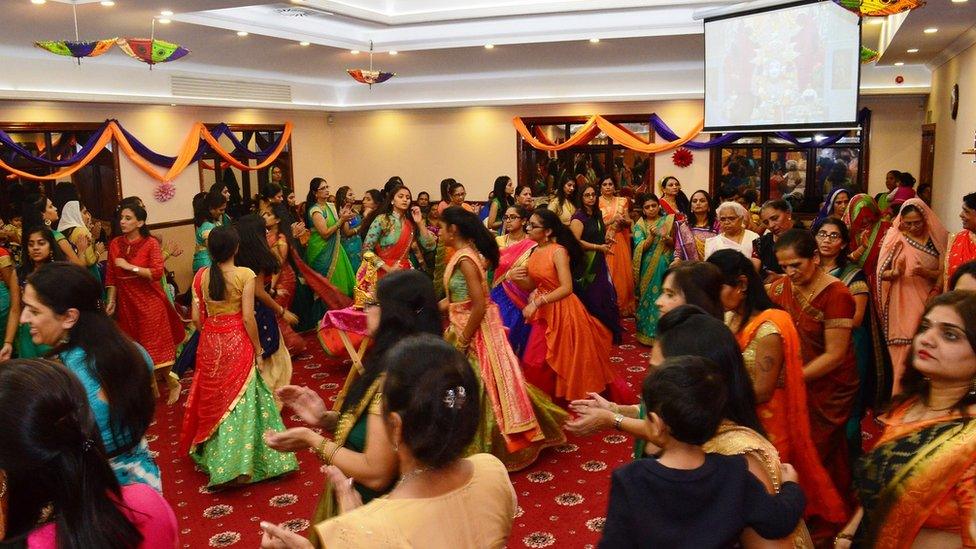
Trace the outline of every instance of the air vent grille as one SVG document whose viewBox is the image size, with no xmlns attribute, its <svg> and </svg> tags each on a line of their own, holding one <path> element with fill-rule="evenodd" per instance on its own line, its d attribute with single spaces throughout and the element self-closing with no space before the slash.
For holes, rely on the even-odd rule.
<svg viewBox="0 0 976 549">
<path fill-rule="evenodd" d="M 171 76 L 171 92 L 173 96 L 180 97 L 250 100 L 280 102 L 292 102 L 292 86 L 253 81 L 222 80 L 181 76 Z"/>
</svg>

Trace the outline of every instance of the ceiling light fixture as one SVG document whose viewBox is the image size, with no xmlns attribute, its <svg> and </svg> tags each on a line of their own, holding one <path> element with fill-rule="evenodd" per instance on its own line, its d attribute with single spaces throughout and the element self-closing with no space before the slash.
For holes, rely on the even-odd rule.
<svg viewBox="0 0 976 549">
<path fill-rule="evenodd" d="M 298 43 L 300 44 L 298 45 L 303 46 L 310 46 L 310 42 L 308 41 L 302 41 Z"/>
<path fill-rule="evenodd" d="M 237 36 L 241 37 L 245 37 L 249 35 L 250 34 L 246 31 L 237 31 Z"/>
<path fill-rule="evenodd" d="M 115 6 L 115 2 L 112 0 L 102 0 L 100 3 L 101 6 L 107 7 L 111 7 Z"/>
<path fill-rule="evenodd" d="M 494 49 L 495 46 L 492 44 L 485 44 L 484 48 L 489 50 Z"/>
<path fill-rule="evenodd" d="M 953 4 L 954 3 L 963 3 L 967 1 L 968 0 L 951 0 Z"/>
<path fill-rule="evenodd" d="M 361 52 L 358 50 L 351 50 L 350 53 L 354 55 L 357 55 Z"/>
<path fill-rule="evenodd" d="M 41 5 L 46 3 L 46 0 L 31 0 L 31 3 L 37 5 Z"/>
<path fill-rule="evenodd" d="M 920 49 L 916 48 L 906 49 L 906 53 L 918 53 Z"/>
<path fill-rule="evenodd" d="M 161 18 L 156 20 L 161 24 L 170 24 L 171 22 L 171 20 L 166 18 Z"/>
<path fill-rule="evenodd" d="M 933 34 L 938 32 L 938 28 L 932 27 L 931 28 L 927 28 L 922 31 L 926 34 Z"/>
<path fill-rule="evenodd" d="M 590 41 L 588 42 L 593 43 L 599 43 L 600 41 L 600 39 L 598 38 L 592 38 L 588 40 Z"/>
<path fill-rule="evenodd" d="M 169 10 L 162 10 L 160 13 L 160 15 L 165 16 L 171 16 L 175 13 L 173 11 Z"/>
<path fill-rule="evenodd" d="M 904 62 L 896 62 L 895 61 L 894 66 L 903 66 L 904 64 Z"/>
<path fill-rule="evenodd" d="M 390 50 L 389 53 L 389 55 L 394 56 L 398 55 L 398 51 L 394 50 Z"/>
</svg>

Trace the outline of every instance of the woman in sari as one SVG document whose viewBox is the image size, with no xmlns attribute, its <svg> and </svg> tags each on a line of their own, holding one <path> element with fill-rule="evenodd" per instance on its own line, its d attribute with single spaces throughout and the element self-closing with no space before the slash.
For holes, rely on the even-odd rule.
<svg viewBox="0 0 976 549">
<path fill-rule="evenodd" d="M 848 246 L 849 257 L 853 263 L 863 271 L 868 281 L 868 286 L 872 294 L 877 291 L 877 264 L 882 241 L 890 225 L 883 217 L 882 212 L 877 203 L 868 195 L 862 193 L 852 197 L 842 219 L 849 231 L 851 237 Z"/>
<path fill-rule="evenodd" d="M 880 318 L 892 364 L 892 394 L 896 395 L 901 392 L 900 381 L 908 355 L 911 341 L 928 299 L 941 292 L 942 286 L 940 280 L 948 235 L 940 220 L 920 198 L 910 198 L 904 202 L 900 212 L 885 235 L 880 251 L 878 269 Z"/>
<path fill-rule="evenodd" d="M 280 265 L 280 270 L 271 277 L 271 294 L 276 304 L 280 306 L 283 312 L 277 316 L 278 327 L 288 352 L 293 356 L 300 354 L 307 348 L 304 338 L 298 335 L 291 326 L 298 322 L 297 316 L 289 310 L 294 299 L 297 285 L 297 276 L 292 264 L 296 261 L 291 253 L 293 239 L 289 238 L 291 227 L 279 217 L 288 214 L 282 204 L 273 204 L 265 198 L 258 198 L 258 210 L 265 223 L 267 243 Z"/>
<path fill-rule="evenodd" d="M 195 248 L 192 266 L 194 272 L 204 267 L 210 266 L 211 261 L 207 247 L 207 239 L 211 230 L 221 225 L 227 205 L 227 199 L 220 193 L 199 193 L 194 199 Z"/>
<path fill-rule="evenodd" d="M 835 486 L 844 498 L 850 488 L 850 469 L 845 427 L 851 416 L 858 386 L 858 374 L 851 342 L 855 302 L 844 283 L 820 270 L 816 263 L 817 245 L 814 236 L 803 229 L 792 229 L 780 235 L 775 248 L 778 260 L 786 275 L 775 280 L 767 288 L 773 302 L 789 314 L 801 339 L 800 350 L 803 362 L 803 375 L 807 389 L 807 404 L 810 416 L 811 436 L 824 466 L 830 473 Z"/>
<path fill-rule="evenodd" d="M 97 265 L 99 259 L 94 247 L 92 235 L 85 222 L 80 202 L 75 199 L 66 203 L 62 209 L 57 231 L 64 235 L 75 249 L 80 260 L 84 263 L 84 267 L 98 280 L 101 281 L 101 273 Z"/>
<path fill-rule="evenodd" d="M 78 253 L 84 253 L 91 244 L 90 239 L 80 238 L 76 247 L 69 242 L 63 234 L 56 230 L 59 220 L 59 212 L 50 199 L 40 195 L 35 195 L 24 204 L 22 220 L 23 227 L 28 229 L 44 225 L 50 229 L 56 246 L 65 260 L 85 268 L 87 266 Z M 26 243 L 27 233 L 22 233 L 23 240 L 21 248 L 22 252 L 27 249 Z"/>
<path fill-rule="evenodd" d="M 850 238 L 846 225 L 837 217 L 826 217 L 816 234 L 821 270 L 843 282 L 848 288 L 855 302 L 855 313 L 853 319 L 852 341 L 859 377 L 859 389 L 852 416 L 847 427 L 852 454 L 859 455 L 861 446 L 861 421 L 867 410 L 877 410 L 887 402 L 891 396 L 890 383 L 890 366 L 885 359 L 887 355 L 876 314 L 876 307 L 872 307 L 869 283 L 864 272 L 846 256 Z"/>
<path fill-rule="evenodd" d="M 800 481 L 808 498 L 807 516 L 817 515 L 837 524 L 845 518 L 844 504 L 820 460 L 810 434 L 810 424 L 799 337 L 789 315 L 770 300 L 751 261 L 735 250 L 719 250 L 707 260 L 721 269 L 724 279 L 721 297 L 726 312 L 726 323 L 736 336 L 755 393 L 756 412 L 769 440 L 775 447 L 782 462 L 794 464 L 800 476 Z"/>
<path fill-rule="evenodd" d="M 381 409 L 383 385 L 387 366 L 387 353 L 401 340 L 416 334 L 442 335 L 442 322 L 430 278 L 419 271 L 405 270 L 389 274 L 377 283 L 374 294 L 365 305 L 366 331 L 375 340 L 364 358 L 362 371 L 353 369 L 346 381 L 347 391 L 339 396 L 332 410 L 328 410 L 324 400 L 308 387 L 287 386 L 277 391 L 284 403 L 307 424 L 333 434 L 331 438 L 317 433 L 308 427 L 294 427 L 278 433 L 268 433 L 265 438 L 270 446 L 281 451 L 294 451 L 311 448 L 325 465 L 335 466 L 346 476 L 354 479 L 353 486 L 365 503 L 388 492 L 397 476 L 396 451 L 386 435 Z M 316 508 L 313 522 L 317 523 L 337 515 L 339 510 L 333 485 L 327 483 Z"/>
<path fill-rule="evenodd" d="M 342 235 L 341 240 L 342 246 L 346 253 L 354 273 L 358 270 L 362 260 L 362 239 L 359 234 L 359 229 L 362 223 L 363 217 L 354 210 L 355 200 L 354 194 L 349 186 L 342 186 L 337 190 L 335 198 L 335 207 L 337 211 L 342 211 L 347 208 L 352 211 L 352 217 L 343 224 L 341 231 Z"/>
<path fill-rule="evenodd" d="M 524 357 L 526 380 L 555 399 L 572 400 L 609 389 L 624 399 L 632 397 L 633 393 L 611 367 L 612 334 L 600 321 L 590 315 L 573 290 L 573 277 L 570 265 L 582 265 L 583 252 L 577 240 L 554 212 L 540 208 L 533 213 L 525 227 L 528 235 L 539 245 L 529 258 L 524 268 L 513 269 L 511 277 L 523 290 L 531 292 L 529 301 L 523 310 L 524 317 L 533 327 Z"/>
<path fill-rule="evenodd" d="M 935 298 L 929 303 L 914 336 L 903 380 L 904 391 L 896 400 L 888 413 L 881 417 L 886 427 L 876 446 L 858 462 L 856 469 L 856 490 L 861 507 L 835 539 L 835 547 L 845 549 L 855 543 L 860 547 L 904 549 L 922 547 L 938 549 L 976 546 L 976 357 L 976 298 L 972 292 L 951 292 Z"/>
<path fill-rule="evenodd" d="M 674 216 L 675 223 L 674 240 L 674 247 L 676 259 L 685 261 L 703 260 L 704 256 L 698 254 L 696 241 L 693 234 L 688 225 L 690 212 L 690 201 L 681 188 L 680 180 L 673 176 L 668 176 L 661 180 L 660 208 L 667 215 Z"/>
<path fill-rule="evenodd" d="M 4 248 L 0 246 L 0 325 L 4 330 L 4 336 L 3 345 L 0 349 L 0 361 L 10 359 L 13 355 L 14 345 L 17 335 L 21 310 L 21 289 L 18 281 L 16 268 L 10 253 Z"/>
<path fill-rule="evenodd" d="M 575 177 L 570 176 L 566 177 L 556 195 L 548 204 L 548 209 L 553 212 L 556 213 L 562 223 L 567 226 L 570 224 L 572 218 L 576 211 L 576 205 L 578 201 L 577 184 Z"/>
<path fill-rule="evenodd" d="M 963 227 L 961 231 L 950 236 L 947 243 L 945 263 L 945 272 L 946 286 L 948 290 L 948 283 L 960 266 L 976 259 L 976 193 L 969 193 L 963 197 L 963 202 L 960 217 Z"/>
<path fill-rule="evenodd" d="M 660 313 L 656 302 L 660 296 L 665 273 L 673 260 L 674 250 L 674 233 L 675 215 L 662 214 L 659 199 L 653 194 L 639 196 L 643 215 L 642 219 L 635 224 L 633 233 L 634 247 L 632 272 L 637 283 L 636 290 L 637 298 L 635 338 L 644 345 L 652 346 L 656 335 L 657 321 Z"/>
<path fill-rule="evenodd" d="M 659 337 L 651 353 L 651 367 L 655 368 L 669 358 L 686 355 L 706 357 L 719 365 L 730 392 L 723 413 L 723 420 L 715 436 L 703 445 L 706 452 L 745 456 L 749 470 L 766 488 L 768 493 L 776 493 L 782 481 L 780 465 L 785 462 L 780 458 L 776 449 L 765 437 L 762 425 L 756 414 L 755 398 L 748 374 L 743 364 L 742 355 L 737 340 L 721 320 L 695 306 L 686 304 L 677 306 L 662 317 Z M 569 408 L 577 416 L 567 424 L 566 430 L 577 436 L 588 436 L 598 432 L 614 429 L 635 437 L 633 460 L 648 457 L 660 450 L 646 441 L 646 411 L 643 403 L 635 405 L 619 405 L 592 393 L 589 398 L 573 401 Z M 743 530 L 739 541 L 745 549 L 792 548 L 812 548 L 813 544 L 806 526 L 801 523 L 791 536 L 777 540 L 764 539 L 751 529 Z M 703 263 L 711 269 L 718 270 L 714 265 Z M 721 273 L 715 273 L 721 285 Z"/>
<path fill-rule="evenodd" d="M 634 292 L 634 277 L 631 248 L 631 224 L 628 214 L 630 207 L 630 198 L 617 195 L 616 185 L 611 177 L 605 177 L 600 184 L 601 195 L 599 199 L 599 205 L 606 228 L 606 241 L 612 245 L 607 260 L 611 280 L 616 292 L 620 316 L 625 317 L 633 315 L 636 308 L 636 300 Z"/>
<path fill-rule="evenodd" d="M 531 253 L 537 246 L 536 242 L 529 238 L 524 230 L 524 226 L 531 216 L 531 212 L 523 207 L 512 206 L 507 209 L 504 216 L 505 234 L 496 238 L 500 253 L 498 265 L 494 271 L 494 280 L 490 295 L 492 301 L 497 304 L 502 321 L 508 331 L 508 340 L 517 357 L 522 357 L 528 341 L 530 330 L 522 314 L 522 310 L 528 302 L 529 294 L 511 280 L 510 275 L 514 270 L 525 266 Z"/>
<path fill-rule="evenodd" d="M 759 260 L 760 266 L 760 272 L 765 282 L 769 282 L 774 277 L 784 274 L 777 261 L 775 251 L 775 243 L 780 235 L 794 227 L 794 222 L 792 214 L 792 208 L 789 202 L 783 199 L 770 200 L 763 204 L 760 210 L 760 219 L 766 230 L 753 244 L 753 257 Z"/>
<path fill-rule="evenodd" d="M 411 191 L 406 187 L 401 185 L 391 190 L 390 194 L 385 203 L 377 211 L 376 216 L 369 220 L 367 232 L 363 240 L 363 253 L 373 252 L 375 263 L 381 277 L 392 271 L 412 268 L 409 257 L 413 242 L 417 242 L 422 250 L 432 250 L 436 245 L 436 239 L 428 230 L 419 207 L 415 206 L 411 207 Z"/>
<path fill-rule="evenodd" d="M 176 350 L 186 336 L 183 322 L 160 284 L 164 269 L 160 244 L 150 233 L 146 224 L 147 216 L 145 209 L 133 203 L 127 203 L 120 211 L 119 221 L 122 234 L 110 241 L 106 277 L 106 313 L 114 317 L 120 328 L 147 351 L 152 359 L 156 373 L 165 379 L 169 388 L 168 404 L 175 403 L 181 393 L 177 376 L 170 371 L 176 360 Z"/>
<path fill-rule="evenodd" d="M 519 185 L 514 194 L 515 198 L 515 206 L 519 206 L 531 211 L 535 209 L 535 200 L 532 193 L 532 187 L 528 185 Z"/>
<path fill-rule="evenodd" d="M 718 227 L 717 216 L 712 203 L 712 199 L 708 192 L 703 190 L 697 190 L 690 196 L 690 205 L 691 215 L 688 224 L 695 245 L 696 257 L 679 258 L 685 260 L 704 260 L 706 242 L 718 234 Z"/>
<path fill-rule="evenodd" d="M 515 182 L 508 176 L 498 176 L 494 183 L 491 200 L 489 200 L 487 216 L 485 222 L 486 226 L 497 235 L 503 234 L 504 230 L 504 222 L 502 218 L 509 207 L 514 205 Z"/>
<path fill-rule="evenodd" d="M 843 188 L 834 188 L 825 199 L 821 207 L 811 226 L 812 230 L 817 231 L 827 217 L 843 218 L 847 210 L 851 196 L 850 192 Z"/>
<path fill-rule="evenodd" d="M 606 243 L 606 230 L 601 212 L 597 204 L 597 190 L 595 184 L 587 183 L 582 186 L 581 202 L 570 223 L 570 229 L 584 250 L 583 268 L 574 281 L 574 288 L 589 312 L 607 327 L 613 335 L 613 343 L 617 344 L 622 341 L 622 330 L 619 311 L 616 300 L 616 293 L 608 269 L 606 255 L 612 252 L 612 244 Z"/>
<path fill-rule="evenodd" d="M 18 295 L 23 296 L 28 276 L 47 263 L 65 260 L 62 250 L 57 246 L 52 231 L 46 227 L 41 225 L 24 230 L 25 241 L 23 249 L 24 257 L 20 266 L 17 271 Z M 30 332 L 30 327 L 28 323 L 20 321 L 20 314 L 16 318 L 19 323 L 13 344 L 14 352 L 18 358 L 34 358 L 43 356 L 52 348 L 48 345 L 34 342 Z"/>
<path fill-rule="evenodd" d="M 75 374 L 84 387 L 112 469 L 120 484 L 144 483 L 161 492 L 162 487 L 159 469 L 151 456 L 145 434 L 153 420 L 155 405 L 152 378 L 152 361 L 146 351 L 124 334 L 102 309 L 102 286 L 83 269 L 68 262 L 46 263 L 28 277 L 24 295 L 25 308 L 23 315 L 26 324 L 30 325 L 35 343 L 53 349 L 50 353 Z"/>
<path fill-rule="evenodd" d="M 355 280 L 350 261 L 341 243 L 341 229 L 354 215 L 349 204 L 344 204 L 340 211 L 329 200 L 329 184 L 322 178 L 312 178 L 306 201 L 306 224 L 312 230 L 305 252 L 305 262 L 317 272 L 324 276 L 346 296 L 351 296 Z"/>
<path fill-rule="evenodd" d="M 521 470 L 535 461 L 542 449 L 564 443 L 566 439 L 561 427 L 568 415 L 540 391 L 525 382 L 519 362 L 508 342 L 497 306 L 489 300 L 484 268 L 496 263 L 499 254 L 497 244 L 474 214 L 452 206 L 444 211 L 441 223 L 442 238 L 457 251 L 445 269 L 444 282 L 448 295 L 441 303 L 441 309 L 447 311 L 449 324 L 444 337 L 466 355 L 481 382 L 481 418 L 478 431 L 467 453 L 491 453 L 500 459 L 509 471 Z"/>
<path fill-rule="evenodd" d="M 254 272 L 245 267 L 235 267 L 234 260 L 240 240 L 234 227 L 217 227 L 208 236 L 208 248 L 214 264 L 197 272 L 192 285 L 193 300 L 192 311 L 193 320 L 201 334 L 196 357 L 196 366 L 183 420 L 180 438 L 180 451 L 187 453 L 209 478 L 208 486 L 257 482 L 295 470 L 299 466 L 294 454 L 274 452 L 265 443 L 261 434 L 267 431 L 283 431 L 284 427 L 273 397 L 258 372 L 255 361 L 262 353 L 254 312 Z"/>
</svg>

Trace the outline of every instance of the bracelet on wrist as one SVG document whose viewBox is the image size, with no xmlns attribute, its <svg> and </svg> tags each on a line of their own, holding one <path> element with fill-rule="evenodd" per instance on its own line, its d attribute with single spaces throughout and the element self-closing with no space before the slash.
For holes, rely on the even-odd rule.
<svg viewBox="0 0 976 549">
<path fill-rule="evenodd" d="M 853 534 L 848 533 L 844 532 L 839 532 L 834 538 L 834 542 L 835 544 L 842 540 L 853 541 Z"/>
<path fill-rule="evenodd" d="M 624 416 L 618 413 L 613 418 L 613 423 L 614 429 L 620 431 L 622 422 L 625 419 Z"/>
<path fill-rule="evenodd" d="M 327 456 L 325 450 L 327 443 L 330 442 L 328 438 L 323 437 L 323 440 L 316 446 L 310 447 L 310 451 L 315 454 L 318 459 L 324 463 L 328 464 L 327 460 Z"/>
</svg>

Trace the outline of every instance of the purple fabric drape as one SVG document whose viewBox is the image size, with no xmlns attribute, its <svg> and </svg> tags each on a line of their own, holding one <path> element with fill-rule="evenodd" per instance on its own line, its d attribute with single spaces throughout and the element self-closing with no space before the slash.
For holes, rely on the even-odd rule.
<svg viewBox="0 0 976 549">
<path fill-rule="evenodd" d="M 97 129 L 94 130 L 91 136 L 77 153 L 68 158 L 57 160 L 52 160 L 39 156 L 35 156 L 28 150 L 12 139 L 7 133 L 0 131 L 0 142 L 5 146 L 10 148 L 13 153 L 36 163 L 51 167 L 62 167 L 72 165 L 76 163 L 86 156 L 92 150 L 108 124 L 108 120 Z"/>
</svg>

